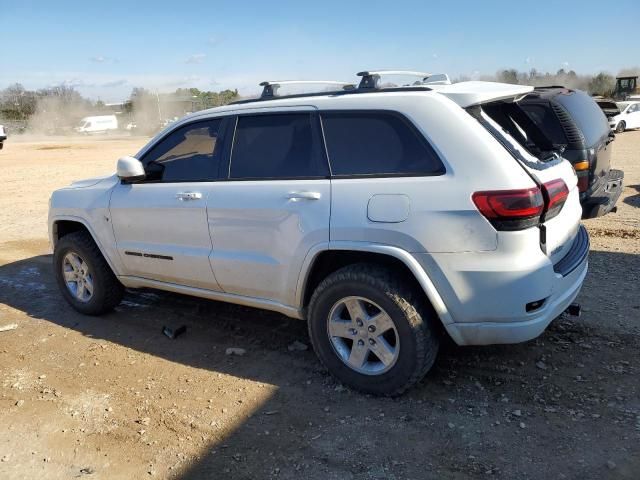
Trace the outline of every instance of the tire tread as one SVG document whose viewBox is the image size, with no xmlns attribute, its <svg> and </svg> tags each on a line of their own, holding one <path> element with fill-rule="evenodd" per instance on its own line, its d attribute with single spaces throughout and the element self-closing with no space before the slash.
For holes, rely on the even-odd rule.
<svg viewBox="0 0 640 480">
<path fill-rule="evenodd" d="M 404 384 L 390 392 L 382 395 L 391 397 L 400 395 L 423 378 L 432 366 L 437 355 L 438 347 L 437 329 L 432 326 L 433 317 L 427 307 L 425 299 L 409 282 L 403 281 L 403 276 L 399 275 L 390 269 L 376 264 L 360 263 L 346 266 L 329 275 L 318 285 L 311 298 L 308 311 L 312 314 L 316 308 L 322 293 L 334 285 L 343 282 L 358 282 L 366 284 L 384 293 L 401 309 L 416 338 L 416 367 Z M 308 321 L 309 335 L 313 345 L 313 336 L 311 332 L 311 321 Z"/>
<path fill-rule="evenodd" d="M 106 261 L 102 253 L 90 234 L 85 231 L 77 231 L 64 236 L 59 241 L 56 251 L 65 247 L 67 243 L 86 252 L 91 256 L 90 260 L 95 271 L 94 274 L 100 278 L 103 285 L 102 299 L 99 304 L 92 306 L 86 305 L 84 309 L 79 309 L 76 304 L 71 305 L 83 313 L 90 315 L 100 315 L 112 310 L 121 302 L 124 294 L 124 288 L 115 275 Z M 55 262 L 55 269 L 59 268 L 57 262 Z"/>
</svg>

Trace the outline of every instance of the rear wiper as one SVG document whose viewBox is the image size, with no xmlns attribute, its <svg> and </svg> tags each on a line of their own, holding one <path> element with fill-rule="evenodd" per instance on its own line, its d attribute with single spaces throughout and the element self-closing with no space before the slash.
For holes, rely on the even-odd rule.
<svg viewBox="0 0 640 480">
<path fill-rule="evenodd" d="M 540 160 L 545 163 L 554 161 L 562 159 L 561 153 L 563 153 L 564 149 L 563 147 L 560 151 L 555 150 L 545 157 Z"/>
</svg>

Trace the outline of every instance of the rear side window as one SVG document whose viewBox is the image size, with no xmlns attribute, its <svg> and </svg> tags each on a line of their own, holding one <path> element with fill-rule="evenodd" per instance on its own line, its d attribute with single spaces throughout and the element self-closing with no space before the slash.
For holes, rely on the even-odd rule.
<svg viewBox="0 0 640 480">
<path fill-rule="evenodd" d="M 581 91 L 574 91 L 568 94 L 559 94 L 554 99 L 566 109 L 573 120 L 584 135 L 587 147 L 593 147 L 604 137 L 608 136 L 610 129 L 606 117 L 599 106 L 589 95 Z"/>
<path fill-rule="evenodd" d="M 221 118 L 208 121 L 193 123 L 177 129 L 161 140 L 143 157 L 142 162 L 145 167 L 147 182 L 163 182 L 210 181 L 217 178 L 220 159 L 221 143 L 218 139 L 221 123 Z"/>
<path fill-rule="evenodd" d="M 417 130 L 401 115 L 389 112 L 331 112 L 321 114 L 326 144 L 333 176 L 370 175 L 436 175 L 443 174 L 445 169 L 435 152 Z"/>
<path fill-rule="evenodd" d="M 305 178 L 325 178 L 329 175 L 328 166 L 320 147 L 318 131 L 314 131 L 314 117 L 308 113 L 282 114 L 247 116 L 238 116 L 229 174 L 230 179 L 282 179 Z"/>
<path fill-rule="evenodd" d="M 550 105 L 536 104 L 521 104 L 520 107 L 554 145 L 567 145 L 568 142 L 561 124 Z"/>
</svg>

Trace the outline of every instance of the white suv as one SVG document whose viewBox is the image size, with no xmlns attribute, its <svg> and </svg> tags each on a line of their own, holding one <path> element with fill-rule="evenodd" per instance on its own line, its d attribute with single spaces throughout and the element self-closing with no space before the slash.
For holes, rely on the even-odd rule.
<svg viewBox="0 0 640 480">
<path fill-rule="evenodd" d="M 3 147 L 4 141 L 5 141 L 7 137 L 7 133 L 5 127 L 4 129 L 3 125 L 0 125 L 0 151 Z"/>
<path fill-rule="evenodd" d="M 338 379 L 358 389 L 373 394 L 396 395 L 423 377 L 433 363 L 444 331 L 460 346 L 522 342 L 538 336 L 576 298 L 587 271 L 588 236 L 580 223 L 581 212 L 574 170 L 569 162 L 554 156 L 541 162 L 481 111 L 483 102 L 510 101 L 530 91 L 531 87 L 475 82 L 450 85 L 379 88 L 379 74 L 365 71 L 360 87 L 285 97 L 273 96 L 278 85 L 266 84 L 263 98 L 194 113 L 167 127 L 135 156 L 119 159 L 116 175 L 79 182 L 52 194 L 49 221 L 55 272 L 62 294 L 77 311 L 96 316 L 119 304 L 125 288 L 149 287 L 272 310 L 308 321 L 310 338 L 318 357 Z"/>
</svg>

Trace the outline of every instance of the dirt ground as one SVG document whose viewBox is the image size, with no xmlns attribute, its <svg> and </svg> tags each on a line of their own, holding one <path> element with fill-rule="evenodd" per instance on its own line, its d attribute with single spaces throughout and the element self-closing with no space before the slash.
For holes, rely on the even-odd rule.
<svg viewBox="0 0 640 480">
<path fill-rule="evenodd" d="M 625 170 L 625 188 L 617 213 L 585 222 L 592 235 L 590 272 L 579 299 L 585 309 L 580 319 L 558 318 L 540 338 L 520 345 L 473 348 L 445 344 L 433 369 L 422 382 L 399 399 L 380 399 L 355 393 L 335 382 L 318 364 L 312 351 L 288 350 L 293 341 L 309 344 L 304 323 L 261 311 L 154 291 L 129 292 L 117 311 L 97 319 L 76 314 L 63 300 L 53 281 L 46 220 L 49 192 L 76 179 L 111 173 L 119 156 L 134 153 L 148 140 L 141 137 L 95 139 L 9 139 L 0 154 L 0 327 L 15 323 L 18 328 L 0 333 L 0 479 L 71 478 L 108 479 L 174 478 L 179 479 L 461 479 L 465 478 L 572 479 L 640 479 L 640 130 L 616 136 L 614 166 Z M 162 335 L 162 326 L 175 327 L 185 324 L 188 332 L 174 341 Z M 247 350 L 244 356 L 225 355 L 228 346 Z"/>
</svg>

